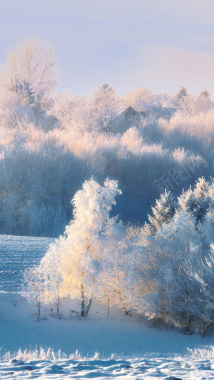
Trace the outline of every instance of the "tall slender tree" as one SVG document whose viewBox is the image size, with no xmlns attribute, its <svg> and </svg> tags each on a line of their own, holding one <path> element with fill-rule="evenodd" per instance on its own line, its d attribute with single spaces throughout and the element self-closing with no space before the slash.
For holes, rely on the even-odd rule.
<svg viewBox="0 0 214 380">
<path fill-rule="evenodd" d="M 109 213 L 115 201 L 115 195 L 122 193 L 118 188 L 117 182 L 107 179 L 102 187 L 93 179 L 84 183 L 83 188 L 76 193 L 72 201 L 74 208 L 74 218 L 66 228 L 65 233 L 58 241 L 56 247 L 51 248 L 59 252 L 59 271 L 62 277 L 62 291 L 72 298 L 81 298 L 81 316 L 87 316 L 90 308 L 97 281 L 99 274 L 102 270 L 102 266 L 105 252 L 105 245 L 108 244 L 107 237 L 107 231 L 113 219 L 110 217 Z M 50 261 L 53 259 L 49 253 L 44 260 Z M 88 302 L 88 306 L 86 306 L 86 297 Z"/>
<path fill-rule="evenodd" d="M 32 122 L 37 120 L 44 115 L 46 111 L 50 108 L 51 102 L 51 95 L 57 84 L 58 72 L 56 65 L 56 60 L 53 47 L 44 41 L 41 41 L 37 38 L 25 38 L 21 45 L 14 46 L 10 51 L 8 55 L 7 60 L 2 69 L 0 75 L 0 84 L 1 92 L 0 103 L 1 117 L 6 121 L 9 126 L 13 126 L 12 122 L 17 123 L 17 120 L 22 119 Z M 10 109 L 10 114 L 6 113 L 8 106 Z"/>
</svg>

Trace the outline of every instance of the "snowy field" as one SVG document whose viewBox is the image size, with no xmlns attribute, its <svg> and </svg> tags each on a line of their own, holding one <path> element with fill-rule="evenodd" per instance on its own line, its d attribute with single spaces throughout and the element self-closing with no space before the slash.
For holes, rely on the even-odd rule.
<svg viewBox="0 0 214 380">
<path fill-rule="evenodd" d="M 10 237 L 2 236 L 0 240 L 1 254 L 1 269 L 0 282 L 1 286 L 0 301 L 0 349 L 0 379 L 16 378 L 21 379 L 27 378 L 60 379 L 67 379 L 74 378 L 78 379 L 95 378 L 106 379 L 110 378 L 131 379 L 214 379 L 214 361 L 213 334 L 208 331 L 208 336 L 204 339 L 199 335 L 185 335 L 181 332 L 169 329 L 153 327 L 138 316 L 124 316 L 122 311 L 110 308 L 110 318 L 107 317 L 107 307 L 93 303 L 88 318 L 80 318 L 79 313 L 80 307 L 79 302 L 73 302 L 69 300 L 63 300 L 60 305 L 61 319 L 57 320 L 55 306 L 43 306 L 41 312 L 41 321 L 37 323 L 36 316 L 37 311 L 34 304 L 29 304 L 16 289 L 21 287 L 21 269 L 38 262 L 46 250 L 51 239 L 36 238 Z M 4 280 L 6 285 L 4 290 Z"/>
<path fill-rule="evenodd" d="M 11 292 L 20 292 L 22 285 L 22 273 L 25 269 L 34 265 L 38 265 L 41 259 L 47 250 L 49 246 L 55 239 L 45 238 L 40 239 L 32 237 L 19 237 L 13 236 L 1 235 L 0 238 L 0 291 Z"/>
<path fill-rule="evenodd" d="M 1 363 L 0 372 L 1 379 L 7 379 L 11 377 L 18 379 L 30 378 L 57 379 L 69 379 L 73 378 L 78 379 L 96 378 L 103 379 L 113 378 L 118 379 L 163 379 L 167 380 L 192 379 L 198 380 L 213 379 L 213 375 L 214 365 L 213 361 L 205 359 L 201 360 L 193 358 L 171 358 L 161 357 L 145 358 L 141 357 L 137 358 L 119 358 L 99 359 L 97 356 L 93 358 L 80 358 L 75 356 L 68 359 L 53 360 L 43 359 L 31 359 L 26 361 L 15 359 Z"/>
</svg>

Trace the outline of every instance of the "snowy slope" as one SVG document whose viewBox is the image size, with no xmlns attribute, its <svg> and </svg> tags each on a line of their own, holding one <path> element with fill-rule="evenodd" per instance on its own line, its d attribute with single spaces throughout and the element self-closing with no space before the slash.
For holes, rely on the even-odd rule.
<svg viewBox="0 0 214 380">
<path fill-rule="evenodd" d="M 21 276 L 20 271 L 14 270 L 15 266 L 21 269 L 22 265 L 17 257 L 21 257 L 25 266 L 31 265 L 42 256 L 52 240 L 39 238 L 7 237 L 0 238 L 3 257 L 2 264 L 12 272 L 7 277 L 5 291 L 0 293 L 0 299 L 2 314 L 0 318 L 0 345 L 1 349 L 0 378 L 4 379 L 11 377 L 21 379 L 28 377 L 41 377 L 45 379 L 72 378 L 82 379 L 98 377 L 102 379 L 112 378 L 153 379 L 171 379 L 175 378 L 186 379 L 214 379 L 214 352 L 212 348 L 213 336 L 210 332 L 206 339 L 202 339 L 201 335 L 185 335 L 181 332 L 163 328 L 153 328 L 137 316 L 124 316 L 121 310 L 110 309 L 110 318 L 107 318 L 106 305 L 100 306 L 94 301 L 88 318 L 80 318 L 79 313 L 80 307 L 79 302 L 73 302 L 69 300 L 62 300 L 60 307 L 62 317 L 59 321 L 56 317 L 55 305 L 42 307 L 40 323 L 36 321 L 36 306 L 27 302 L 19 293 L 15 293 L 16 278 L 21 284 Z M 11 280 L 12 293 L 7 292 Z M 14 251 L 16 256 L 16 260 L 12 259 Z M 193 355 L 187 349 L 195 350 Z M 5 280 L 1 280 L 2 288 Z M 208 350 L 203 352 L 202 348 Z"/>
<path fill-rule="evenodd" d="M 61 308 L 64 318 L 57 320 L 54 312 L 43 306 L 42 311 L 42 318 L 41 322 L 36 321 L 36 306 L 28 303 L 18 294 L 2 293 L 1 297 L 2 309 L 2 318 L 0 322 L 1 351 L 0 378 L 6 379 L 9 373 L 17 378 L 21 379 L 30 375 L 34 377 L 42 376 L 46 379 L 53 378 L 76 378 L 80 379 L 97 377 L 104 378 L 114 377 L 138 379 L 153 378 L 171 379 L 175 378 L 190 379 L 214 379 L 214 353 L 212 349 L 213 337 L 211 333 L 205 340 L 199 335 L 185 335 L 181 332 L 159 328 L 153 328 L 134 317 L 124 316 L 119 310 L 111 310 L 110 318 L 106 317 L 106 308 L 94 303 L 89 318 L 80 318 L 78 313 L 73 312 L 79 310 L 79 303 L 65 301 L 61 303 Z M 196 353 L 192 356 L 187 347 Z M 204 353 L 202 349 L 209 350 Z"/>
</svg>

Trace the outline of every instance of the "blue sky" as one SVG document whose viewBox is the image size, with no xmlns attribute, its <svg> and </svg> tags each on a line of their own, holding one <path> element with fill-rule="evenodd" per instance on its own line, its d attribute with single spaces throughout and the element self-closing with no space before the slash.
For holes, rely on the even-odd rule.
<svg viewBox="0 0 214 380">
<path fill-rule="evenodd" d="M 120 95 L 141 86 L 148 86 L 155 92 L 161 91 L 175 94 L 181 85 L 186 86 L 189 92 L 197 94 L 206 87 L 214 97 L 214 0 L 105 0 L 7 0 L 7 2 L 2 0 L 1 5 L 0 40 L 1 38 L 0 63 L 4 63 L 8 49 L 14 44 L 19 43 L 26 37 L 38 37 L 54 45 L 59 67 L 61 71 L 59 90 L 67 89 L 78 95 L 89 95 L 103 83 L 108 83 L 116 87 Z"/>
</svg>

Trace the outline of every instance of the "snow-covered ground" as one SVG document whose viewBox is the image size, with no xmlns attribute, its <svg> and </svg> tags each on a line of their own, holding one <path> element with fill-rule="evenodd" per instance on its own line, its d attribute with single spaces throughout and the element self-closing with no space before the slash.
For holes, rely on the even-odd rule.
<svg viewBox="0 0 214 380">
<path fill-rule="evenodd" d="M 0 363 L 0 373 L 1 379 L 15 378 L 16 379 L 32 378 L 55 379 L 69 379 L 73 378 L 78 379 L 96 378 L 103 379 L 113 378 L 118 379 L 155 379 L 174 380 L 187 379 L 202 380 L 213 379 L 213 373 L 214 367 L 213 360 L 203 359 L 176 357 L 177 358 L 156 357 L 146 358 L 142 357 L 134 358 L 118 358 L 100 359 L 96 356 L 93 358 L 81 358 L 75 355 L 68 359 L 63 358 L 59 360 L 55 359 L 54 360 L 44 359 L 37 359 L 23 360 L 15 359 Z"/>
<path fill-rule="evenodd" d="M 48 238 L 24 237 L 10 236 L 4 235 L 0 235 L 0 291 L 13 292 L 20 292 L 22 287 L 22 273 L 25 269 L 34 265 L 38 265 L 41 259 L 47 250 L 50 244 L 54 242 L 54 239 Z"/>
<path fill-rule="evenodd" d="M 80 318 L 79 313 L 80 307 L 79 302 L 73 302 L 69 300 L 63 300 L 60 305 L 61 319 L 56 318 L 55 306 L 43 306 L 41 312 L 41 322 L 36 321 L 36 305 L 28 303 L 11 285 L 11 291 L 3 290 L 0 294 L 0 349 L 0 379 L 15 378 L 19 379 L 40 377 L 46 379 L 95 378 L 106 379 L 110 377 L 123 379 L 127 378 L 134 379 L 214 379 L 214 363 L 213 336 L 210 332 L 204 340 L 199 334 L 185 335 L 179 331 L 159 327 L 154 328 L 138 316 L 123 315 L 122 310 L 110 309 L 110 318 L 107 317 L 107 309 L 105 305 L 99 305 L 93 301 L 88 318 Z M 2 264 L 10 270 L 11 276 L 7 281 L 14 283 L 13 278 L 21 279 L 21 273 L 18 271 L 12 275 L 14 267 L 18 261 L 12 260 L 13 252 L 24 261 L 25 266 L 34 264 L 35 259 L 41 257 L 51 240 L 39 238 L 5 237 L 0 238 L 0 243 L 4 257 Z M 22 267 L 20 260 L 18 268 Z M 7 275 L 2 273 L 2 277 Z"/>
</svg>

